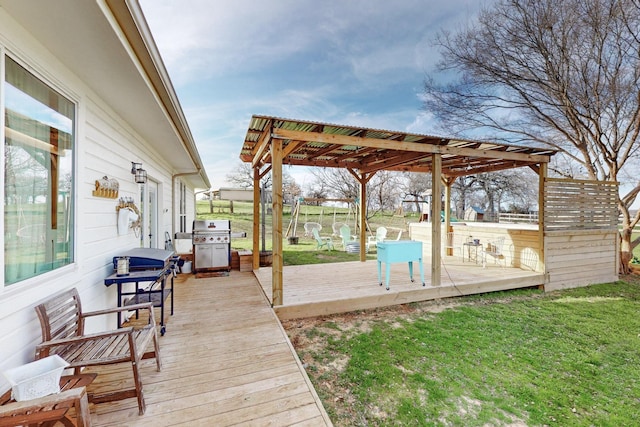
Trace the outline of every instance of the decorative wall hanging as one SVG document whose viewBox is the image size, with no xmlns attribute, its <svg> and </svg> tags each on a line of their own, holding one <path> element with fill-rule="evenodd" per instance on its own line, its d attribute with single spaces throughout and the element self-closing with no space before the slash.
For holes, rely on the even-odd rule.
<svg viewBox="0 0 640 427">
<path fill-rule="evenodd" d="M 117 221 L 118 233 L 120 235 L 126 235 L 129 228 L 133 229 L 136 236 L 140 235 L 139 234 L 141 223 L 141 218 L 139 209 L 135 204 L 132 198 L 120 198 L 116 210 L 118 217 Z"/>
<path fill-rule="evenodd" d="M 92 193 L 94 197 L 114 198 L 114 199 L 118 197 L 119 183 L 117 179 L 105 176 L 95 181 L 95 189 Z"/>
</svg>

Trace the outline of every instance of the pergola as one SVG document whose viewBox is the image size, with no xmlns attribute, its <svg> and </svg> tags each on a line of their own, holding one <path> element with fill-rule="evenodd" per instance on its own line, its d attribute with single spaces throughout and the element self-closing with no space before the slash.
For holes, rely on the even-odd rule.
<svg viewBox="0 0 640 427">
<path fill-rule="evenodd" d="M 548 148 L 531 147 L 384 130 L 254 115 L 250 122 L 240 156 L 242 161 L 251 163 L 254 173 L 254 195 L 253 254 L 259 253 L 259 219 L 260 181 L 268 172 L 272 171 L 273 197 L 272 206 L 273 296 L 272 300 L 274 306 L 283 304 L 283 261 L 282 257 L 283 219 L 282 165 L 342 168 L 347 169 L 359 183 L 361 206 L 366 206 L 366 183 L 380 170 L 432 173 L 432 195 L 441 194 L 443 187 L 445 191 L 445 230 L 450 228 L 450 211 L 451 187 L 456 177 L 523 167 L 530 167 L 539 174 L 541 188 L 547 172 L 547 164 L 556 151 Z M 431 283 L 435 286 L 440 285 L 441 223 L 432 221 L 432 243 Z M 430 218 L 438 218 L 442 209 L 440 197 L 433 197 Z M 362 208 L 359 217 L 360 242 L 366 241 L 365 227 L 366 211 Z M 365 245 L 360 245 L 360 261 L 366 261 Z M 254 269 L 259 269 L 259 257 L 253 256 Z"/>
</svg>

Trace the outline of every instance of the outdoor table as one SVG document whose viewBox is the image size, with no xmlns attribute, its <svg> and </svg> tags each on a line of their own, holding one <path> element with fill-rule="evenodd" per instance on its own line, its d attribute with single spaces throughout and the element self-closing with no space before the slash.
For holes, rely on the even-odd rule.
<svg viewBox="0 0 640 427">
<path fill-rule="evenodd" d="M 171 316 L 174 312 L 173 303 L 173 275 L 170 268 L 165 269 L 145 270 L 131 271 L 126 275 L 119 275 L 115 272 L 103 280 L 106 287 L 117 283 L 117 307 L 123 307 L 123 297 L 131 297 L 124 301 L 124 306 L 148 302 L 152 302 L 155 307 L 159 307 L 161 312 L 160 319 L 161 335 L 165 335 L 166 329 L 164 318 L 165 308 L 165 301 L 170 295 L 171 303 Z M 136 289 L 131 292 L 122 291 L 122 285 L 125 283 L 135 283 Z M 146 289 L 138 289 L 138 282 L 151 282 L 151 285 Z M 119 312 L 117 318 L 117 326 L 119 329 L 123 323 Z M 166 276 L 171 274 L 171 285 L 167 288 L 166 283 Z M 160 288 L 155 288 L 156 284 L 160 284 Z"/>
<path fill-rule="evenodd" d="M 386 267 L 385 272 L 386 274 L 385 279 L 386 289 L 389 290 L 390 268 L 390 263 L 408 262 L 410 280 L 414 283 L 413 274 L 413 262 L 418 260 L 421 280 L 423 286 L 425 286 L 424 275 L 424 271 L 422 257 L 422 242 L 410 240 L 402 240 L 400 241 L 383 241 L 377 243 L 377 258 L 378 280 L 380 287 L 382 284 L 382 278 L 381 265 L 384 261 Z"/>
<path fill-rule="evenodd" d="M 465 253 L 466 251 L 468 261 L 471 262 L 472 260 L 476 262 L 477 265 L 478 261 L 478 249 L 482 247 L 481 243 L 470 242 L 467 242 L 463 243 L 463 262 L 465 262 Z M 474 251 L 474 256 L 472 259 L 472 247 Z"/>
</svg>

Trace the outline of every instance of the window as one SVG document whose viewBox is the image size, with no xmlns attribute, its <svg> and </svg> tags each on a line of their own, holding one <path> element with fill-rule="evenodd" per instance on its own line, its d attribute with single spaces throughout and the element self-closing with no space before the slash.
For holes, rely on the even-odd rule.
<svg viewBox="0 0 640 427">
<path fill-rule="evenodd" d="M 69 264 L 74 260 L 73 236 L 74 230 L 74 149 L 75 105 L 10 58 L 5 56 L 5 75 L 2 89 L 4 96 L 4 138 L 5 142 L 4 159 L 4 283 L 10 285 Z"/>
</svg>

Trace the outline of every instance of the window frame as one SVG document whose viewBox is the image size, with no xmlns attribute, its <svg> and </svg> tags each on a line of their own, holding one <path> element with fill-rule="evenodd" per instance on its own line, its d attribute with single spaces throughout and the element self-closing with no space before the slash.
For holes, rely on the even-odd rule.
<svg viewBox="0 0 640 427">
<path fill-rule="evenodd" d="M 73 110 L 73 117 L 71 125 L 71 154 L 70 167 L 71 181 L 69 189 L 70 193 L 69 214 L 71 218 L 68 228 L 69 235 L 68 248 L 68 259 L 63 264 L 10 283 L 6 283 L 6 276 L 4 267 L 0 273 L 1 284 L 0 293 L 21 289 L 67 273 L 77 269 L 78 245 L 78 189 L 80 173 L 78 166 L 79 148 L 79 136 L 78 136 L 81 106 L 77 96 L 71 91 L 61 86 L 53 75 L 49 73 L 34 60 L 24 58 L 16 54 L 0 44 L 0 139 L 3 143 L 2 162 L 0 169 L 2 176 L 2 195 L 4 200 L 7 194 L 5 175 L 6 171 L 6 138 L 5 125 L 6 97 L 7 67 L 6 60 L 8 58 L 24 69 L 32 76 L 49 89 L 69 102 Z M 3 250 L 6 250 L 5 231 L 5 207 L 0 213 L 2 217 L 0 223 L 3 235 Z M 52 208 L 50 197 L 47 202 L 47 208 Z M 60 189 L 60 181 L 58 177 L 57 188 Z"/>
<path fill-rule="evenodd" d="M 187 225 L 186 217 L 187 219 L 186 198 L 186 187 L 185 183 L 181 180 L 179 180 L 179 232 L 183 233 L 187 232 Z"/>
</svg>

